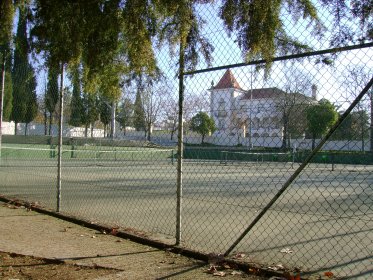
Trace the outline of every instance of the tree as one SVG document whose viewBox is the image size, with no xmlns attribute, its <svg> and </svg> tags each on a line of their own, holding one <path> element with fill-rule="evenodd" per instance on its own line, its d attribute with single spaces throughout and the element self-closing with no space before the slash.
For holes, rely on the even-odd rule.
<svg viewBox="0 0 373 280">
<path fill-rule="evenodd" d="M 3 54 L 10 42 L 11 41 L 13 24 L 13 19 L 15 11 L 15 6 L 14 8 L 13 0 L 2 0 L 0 3 L 0 52 L 2 56 Z"/>
<path fill-rule="evenodd" d="M 70 125 L 78 127 L 82 125 L 82 116 L 84 112 L 83 104 L 81 94 L 81 80 L 79 67 L 75 67 L 72 72 L 72 83 L 73 89 L 70 108 L 71 108 L 71 114 L 69 122 Z"/>
<path fill-rule="evenodd" d="M 341 46 L 353 42 L 357 42 L 361 43 L 367 41 L 371 41 L 373 38 L 373 28 L 372 19 L 373 17 L 372 0 L 354 0 L 350 1 L 330 0 L 321 0 L 320 2 L 328 9 L 330 10 L 331 14 L 334 18 L 333 30 L 331 40 L 330 42 L 332 46 Z"/>
<path fill-rule="evenodd" d="M 362 66 L 350 65 L 346 67 L 346 72 L 341 77 L 341 83 L 345 88 L 344 95 L 345 99 L 351 101 L 356 98 L 369 81 L 371 77 L 372 73 L 368 67 Z M 360 135 L 359 139 L 361 140 L 363 150 L 365 149 L 364 145 L 366 137 L 368 133 L 366 133 L 367 129 L 367 113 L 365 112 L 370 112 L 370 116 L 368 118 L 373 116 L 373 111 L 372 106 L 373 104 L 372 91 L 366 94 L 362 99 L 355 107 L 352 113 L 354 113 L 354 125 L 359 127 L 358 131 L 355 129 L 353 130 L 356 135 Z M 373 132 L 372 119 L 371 121 L 370 133 L 371 137 L 371 143 L 370 150 L 373 151 Z"/>
<path fill-rule="evenodd" d="M 59 93 L 58 86 L 58 71 L 55 67 L 51 66 L 49 69 L 48 74 L 48 80 L 47 89 L 45 97 L 45 107 L 49 115 L 49 125 L 48 134 L 51 135 L 51 130 L 53 122 L 53 119 L 56 107 L 58 100 Z"/>
<path fill-rule="evenodd" d="M 147 84 L 147 86 L 142 92 L 142 100 L 144 115 L 145 122 L 146 126 L 145 127 L 147 134 L 147 140 L 150 141 L 153 127 L 156 122 L 158 121 L 160 116 L 164 111 L 166 103 L 166 100 L 169 96 L 167 85 L 163 85 L 160 83 L 153 84 L 152 82 Z"/>
<path fill-rule="evenodd" d="M 99 103 L 99 118 L 102 123 L 103 123 L 104 127 L 104 134 L 106 137 L 107 133 L 107 128 L 111 121 L 112 114 L 111 113 L 111 107 L 112 105 L 102 97 L 100 97 L 98 101 Z"/>
<path fill-rule="evenodd" d="M 310 23 L 314 23 L 315 29 L 317 29 L 319 21 L 315 5 L 309 0 L 282 1 L 272 0 L 264 2 L 260 0 L 255 0 L 251 1 L 241 0 L 236 1 L 224 0 L 220 9 L 220 16 L 229 34 L 235 33 L 239 47 L 242 49 L 243 54 L 247 61 L 256 57 L 260 57 L 266 60 L 269 67 L 271 59 L 275 56 L 277 51 L 283 54 L 290 52 L 302 52 L 311 48 L 291 37 L 285 30 L 284 22 L 281 18 L 282 11 L 285 10 L 290 14 L 289 18 L 297 20 L 301 17 L 310 21 Z"/>
<path fill-rule="evenodd" d="M 302 135 L 306 129 L 306 120 L 305 113 L 307 108 L 311 103 L 317 101 L 306 95 L 311 88 L 311 79 L 304 73 L 296 69 L 291 69 L 285 73 L 283 90 L 279 91 L 274 100 L 274 105 L 276 110 L 279 114 L 279 118 L 283 129 L 282 143 L 281 148 L 286 149 L 290 141 L 290 135 L 297 136 Z"/>
<path fill-rule="evenodd" d="M 38 109 L 38 105 L 36 91 L 36 77 L 35 77 L 33 69 L 31 68 L 28 72 L 30 76 L 26 82 L 26 90 L 27 96 L 25 96 L 27 105 L 24 118 L 23 120 L 25 123 L 25 136 L 27 133 L 27 131 L 29 123 L 34 120 L 37 115 Z M 29 67 L 31 67 L 30 64 Z"/>
<path fill-rule="evenodd" d="M 308 130 L 312 136 L 312 149 L 316 148 L 315 147 L 315 139 L 325 134 L 334 124 L 337 121 L 338 115 L 333 104 L 329 101 L 325 99 L 321 99 L 318 103 L 307 108 L 306 113 Z"/>
<path fill-rule="evenodd" d="M 27 15 L 28 11 L 26 7 L 22 6 L 19 9 L 19 19 L 17 28 L 16 43 L 16 47 L 14 53 L 14 61 L 12 73 L 13 91 L 13 99 L 11 119 L 15 122 L 15 135 L 17 132 L 17 123 L 26 122 L 26 128 L 27 130 L 27 125 L 36 115 L 35 107 L 37 109 L 36 92 L 36 81 L 34 71 L 28 60 L 29 49 L 27 35 Z"/>
<path fill-rule="evenodd" d="M 191 92 L 185 92 L 184 97 L 183 115 L 186 124 L 189 124 L 191 118 L 199 112 L 205 112 L 209 110 L 209 100 L 202 94 L 198 93 L 198 94 Z M 177 130 L 178 126 L 178 115 L 179 111 L 178 104 L 178 97 L 170 93 L 167 97 L 164 102 L 164 121 L 168 130 L 171 132 L 171 140 L 173 140 L 174 134 Z M 170 84 L 167 90 L 171 92 L 173 91 Z"/>
<path fill-rule="evenodd" d="M 347 115 L 345 119 L 341 124 L 333 135 L 333 139 L 340 140 L 361 140 L 363 145 L 363 143 L 369 136 L 367 132 L 369 129 L 369 117 L 367 111 L 363 110 L 364 111 L 354 111 Z M 342 116 L 342 113 L 338 114 Z M 364 148 L 364 146 L 361 147 Z"/>
<path fill-rule="evenodd" d="M 93 137 L 93 134 L 94 122 L 98 120 L 99 116 L 98 103 L 98 98 L 96 94 L 88 93 L 84 93 L 83 96 L 83 103 L 82 101 L 83 106 L 83 110 L 84 112 L 82 116 L 82 122 L 85 126 L 85 137 L 88 137 L 88 128 L 91 127 L 91 137 Z"/>
<path fill-rule="evenodd" d="M 191 120 L 190 126 L 191 130 L 198 133 L 202 135 L 202 140 L 201 144 L 204 144 L 204 140 L 205 136 L 216 131 L 215 123 L 214 122 L 213 118 L 209 117 L 207 113 L 203 112 L 200 112 L 194 116 Z"/>
<path fill-rule="evenodd" d="M 5 121 L 9 121 L 11 117 L 12 109 L 13 93 L 13 89 L 11 73 L 8 71 L 6 71 L 5 74 L 5 87 L 3 105 L 3 120 Z M 0 86 L 2 83 L 2 77 L 0 77 Z"/>
<path fill-rule="evenodd" d="M 121 126 L 121 127 L 123 130 L 124 136 L 126 133 L 126 127 L 134 125 L 133 124 L 133 107 L 134 107 L 129 98 L 124 98 L 123 102 L 121 103 L 119 107 L 119 111 L 118 115 L 117 120 Z"/>
<path fill-rule="evenodd" d="M 136 97 L 134 105 L 133 124 L 136 131 L 146 130 L 145 129 L 145 114 L 143 106 L 141 88 L 138 88 L 136 92 Z"/>
</svg>

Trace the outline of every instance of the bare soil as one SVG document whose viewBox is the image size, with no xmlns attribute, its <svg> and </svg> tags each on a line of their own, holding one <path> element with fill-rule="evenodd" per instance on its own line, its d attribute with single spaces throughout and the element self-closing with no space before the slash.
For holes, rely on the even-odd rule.
<svg viewBox="0 0 373 280">
<path fill-rule="evenodd" d="M 94 279 L 118 272 L 116 270 L 98 267 L 87 267 L 68 264 L 55 260 L 51 260 L 29 256 L 25 256 L 11 253 L 0 252 L 0 279 L 8 280 L 13 279 L 26 280 L 35 279 L 42 280 L 46 279 L 65 280 L 71 280 Z"/>
<path fill-rule="evenodd" d="M 61 280 L 78 279 L 115 280 L 124 279 L 129 280 L 146 279 L 150 280 L 159 279 L 179 279 L 183 280 L 214 279 L 221 277 L 228 280 L 248 279 L 253 280 L 262 280 L 266 278 L 247 274 L 254 271 L 239 271 L 237 267 L 215 260 L 209 264 L 164 250 L 157 249 L 146 245 L 139 244 L 129 240 L 120 238 L 111 234 L 107 234 L 30 210 L 24 207 L 0 202 L 0 279 L 11 280 L 34 280 L 52 279 Z"/>
</svg>

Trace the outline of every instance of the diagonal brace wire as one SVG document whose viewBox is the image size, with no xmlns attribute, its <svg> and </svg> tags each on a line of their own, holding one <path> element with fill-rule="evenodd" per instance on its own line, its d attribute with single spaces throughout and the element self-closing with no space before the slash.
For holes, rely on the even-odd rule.
<svg viewBox="0 0 373 280">
<path fill-rule="evenodd" d="M 334 125 L 327 134 L 314 149 L 311 153 L 292 175 L 284 184 L 271 200 L 256 217 L 240 236 L 238 238 L 229 248 L 224 254 L 224 256 L 228 256 L 232 251 L 242 240 L 261 219 L 265 214 L 299 175 L 325 143 L 332 135 L 341 124 L 351 112 L 373 85 L 373 76 L 368 83 L 355 99 L 350 105 L 348 109 L 342 114 Z"/>
</svg>

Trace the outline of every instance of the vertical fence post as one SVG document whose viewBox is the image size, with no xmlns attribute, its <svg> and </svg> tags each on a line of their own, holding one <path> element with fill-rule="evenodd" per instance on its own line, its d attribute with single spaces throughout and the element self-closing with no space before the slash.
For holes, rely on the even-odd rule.
<svg viewBox="0 0 373 280">
<path fill-rule="evenodd" d="M 65 64 L 61 63 L 61 76 L 60 81 L 59 102 L 59 129 L 58 134 L 59 132 L 58 139 L 58 162 L 57 167 L 58 171 L 57 178 L 57 212 L 59 212 L 61 207 L 61 179 L 62 171 L 61 173 L 62 153 L 62 147 L 63 143 L 62 139 L 63 123 L 63 103 L 64 97 L 63 99 L 64 75 L 64 65 Z"/>
<path fill-rule="evenodd" d="M 3 102 L 5 94 L 5 66 L 6 60 L 5 55 L 6 57 L 6 53 L 4 50 L 3 55 L 2 68 L 1 77 L 2 77 L 1 81 L 2 81 L 1 85 L 0 104 L 0 161 L 1 163 L 1 159 L 2 141 L 2 126 L 3 118 Z"/>
<path fill-rule="evenodd" d="M 177 200 L 176 223 L 176 245 L 180 245 L 181 239 L 181 223 L 182 201 L 182 177 L 183 167 L 182 169 L 183 161 L 183 113 L 184 91 L 184 71 L 185 55 L 184 57 L 185 44 L 183 38 L 180 39 L 179 62 L 179 95 L 178 106 L 179 110 L 178 115 L 178 137 L 177 172 Z"/>
</svg>

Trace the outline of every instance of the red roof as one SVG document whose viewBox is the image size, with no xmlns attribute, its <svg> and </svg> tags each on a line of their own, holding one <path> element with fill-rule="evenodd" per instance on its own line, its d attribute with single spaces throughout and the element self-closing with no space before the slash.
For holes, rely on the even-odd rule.
<svg viewBox="0 0 373 280">
<path fill-rule="evenodd" d="M 222 77 L 216 86 L 213 87 L 213 89 L 224 89 L 231 88 L 242 89 L 233 75 L 232 71 L 229 68 Z"/>
</svg>

